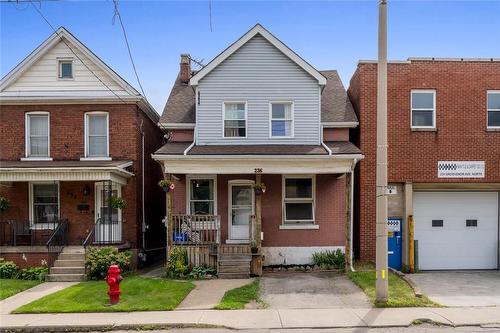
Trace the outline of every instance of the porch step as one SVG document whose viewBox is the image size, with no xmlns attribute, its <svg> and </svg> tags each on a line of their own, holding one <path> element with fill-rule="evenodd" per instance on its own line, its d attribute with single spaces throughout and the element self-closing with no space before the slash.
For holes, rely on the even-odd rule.
<svg viewBox="0 0 500 333">
<path fill-rule="evenodd" d="M 63 252 L 59 254 L 58 259 L 59 260 L 85 260 L 85 254 L 83 253 L 67 253 L 63 251 Z"/>
<path fill-rule="evenodd" d="M 51 274 L 47 275 L 47 281 L 50 282 L 77 282 L 84 281 L 86 277 L 85 274 Z"/>
<path fill-rule="evenodd" d="M 59 259 L 55 261 L 54 266 L 53 268 L 58 267 L 84 267 L 85 263 L 85 261 L 83 260 L 59 260 Z"/>
<path fill-rule="evenodd" d="M 218 273 L 218 278 L 221 279 L 247 279 L 249 278 L 249 274 L 231 273 Z"/>
<path fill-rule="evenodd" d="M 85 267 L 83 266 L 79 266 L 81 267 L 51 267 L 50 270 L 50 274 L 85 274 Z"/>
<path fill-rule="evenodd" d="M 218 274 L 219 278 L 229 279 L 244 278 L 248 278 L 250 275 L 251 254 L 247 253 L 225 253 L 219 254 L 218 261 Z"/>
<path fill-rule="evenodd" d="M 75 246 L 64 247 L 63 251 L 58 256 L 57 260 L 55 260 L 53 267 L 50 268 L 47 277 L 47 281 L 52 282 L 77 282 L 86 280 L 85 269 L 85 253 L 83 247 Z"/>
</svg>

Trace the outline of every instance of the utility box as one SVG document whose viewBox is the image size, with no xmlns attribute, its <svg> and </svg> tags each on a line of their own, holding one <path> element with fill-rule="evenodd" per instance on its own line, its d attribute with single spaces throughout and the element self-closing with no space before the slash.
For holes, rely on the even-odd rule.
<svg viewBox="0 0 500 333">
<path fill-rule="evenodd" d="M 401 272 L 402 266 L 402 218 L 398 217 L 390 217 L 387 222 L 388 242 L 388 266 Z"/>
</svg>

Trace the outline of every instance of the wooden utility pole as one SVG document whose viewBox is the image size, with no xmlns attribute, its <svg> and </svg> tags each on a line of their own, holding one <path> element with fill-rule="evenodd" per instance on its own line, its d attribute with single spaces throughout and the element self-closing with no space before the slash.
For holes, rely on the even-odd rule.
<svg viewBox="0 0 500 333">
<path fill-rule="evenodd" d="M 376 176 L 376 302 L 386 303 L 388 299 L 388 256 L 387 223 L 388 214 L 387 203 L 387 187 L 388 183 L 387 158 L 388 145 L 387 136 L 387 4 L 386 0 L 380 0 L 379 5 L 378 49 L 377 82 L 377 135 Z"/>
</svg>

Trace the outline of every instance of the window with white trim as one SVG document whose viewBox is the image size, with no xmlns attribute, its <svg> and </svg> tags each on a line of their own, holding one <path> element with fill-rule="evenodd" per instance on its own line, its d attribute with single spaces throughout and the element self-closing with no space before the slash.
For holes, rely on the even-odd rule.
<svg viewBox="0 0 500 333">
<path fill-rule="evenodd" d="M 213 215 L 215 211 L 214 204 L 215 206 L 215 197 L 214 193 L 215 189 L 215 184 L 214 179 L 197 178 L 195 179 L 189 179 L 189 208 L 190 214 L 199 215 Z"/>
<path fill-rule="evenodd" d="M 433 90 L 411 90 L 411 128 L 435 128 L 436 110 L 435 104 L 436 98 L 435 100 L 436 92 Z"/>
<path fill-rule="evenodd" d="M 58 67 L 59 65 L 58 76 L 61 79 L 72 79 L 73 77 L 73 61 L 71 60 L 59 60 Z"/>
<path fill-rule="evenodd" d="M 284 224 L 314 224 L 314 192 L 315 190 L 314 177 L 310 176 L 297 176 L 299 177 L 284 176 L 284 193 L 283 198 Z"/>
<path fill-rule="evenodd" d="M 85 143 L 86 144 L 85 151 L 85 156 L 91 158 L 108 157 L 109 154 L 108 149 L 109 142 L 108 127 L 108 114 L 105 112 L 92 112 L 85 115 L 85 136 L 86 134 Z"/>
<path fill-rule="evenodd" d="M 271 102 L 271 137 L 293 137 L 293 104 L 290 102 Z"/>
<path fill-rule="evenodd" d="M 30 113 L 26 113 L 26 157 L 49 157 L 49 112 L 32 112 Z"/>
<path fill-rule="evenodd" d="M 59 217 L 59 183 L 32 183 L 31 187 L 32 219 L 33 223 L 51 223 L 56 221 Z"/>
<path fill-rule="evenodd" d="M 224 102 L 223 122 L 224 130 L 223 136 L 226 138 L 245 138 L 247 134 L 246 131 L 246 103 L 242 102 Z"/>
<path fill-rule="evenodd" d="M 488 128 L 500 128 L 500 91 L 487 91 L 487 124 Z"/>
</svg>

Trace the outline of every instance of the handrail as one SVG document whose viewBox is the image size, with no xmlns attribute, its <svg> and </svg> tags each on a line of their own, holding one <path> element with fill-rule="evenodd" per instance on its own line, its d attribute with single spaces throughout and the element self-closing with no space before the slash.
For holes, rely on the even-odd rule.
<svg viewBox="0 0 500 333">
<path fill-rule="evenodd" d="M 52 233 L 49 238 L 47 242 L 46 241 L 46 246 L 49 246 L 53 244 L 51 244 L 55 239 L 56 235 L 61 232 L 59 231 L 62 230 L 63 238 L 63 242 L 65 242 L 65 231 L 67 223 L 67 220 L 63 220 L 59 222 L 57 226 Z"/>
<path fill-rule="evenodd" d="M 87 248 L 90 244 L 92 238 L 95 234 L 95 232 L 96 226 L 100 218 L 99 217 L 98 221 L 94 224 L 84 240 L 82 244 L 84 248 Z"/>
<path fill-rule="evenodd" d="M 56 257 L 61 253 L 64 247 L 67 243 L 66 231 L 68 224 L 68 220 L 64 219 L 59 221 L 57 226 L 52 233 L 46 243 L 48 254 L 48 266 L 51 267 L 55 261 Z"/>
</svg>

